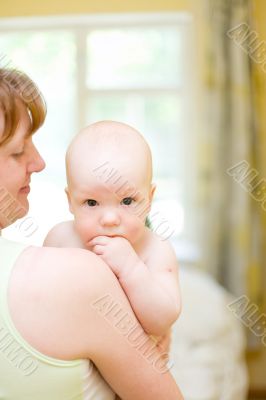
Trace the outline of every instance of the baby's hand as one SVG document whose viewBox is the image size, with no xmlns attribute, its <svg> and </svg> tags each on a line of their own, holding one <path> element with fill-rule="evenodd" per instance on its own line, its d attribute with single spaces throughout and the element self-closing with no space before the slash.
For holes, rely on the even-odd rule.
<svg viewBox="0 0 266 400">
<path fill-rule="evenodd" d="M 122 271 L 124 272 L 133 267 L 139 262 L 139 258 L 137 254 L 127 239 L 119 236 L 113 237 L 103 236 L 99 236 L 92 239 L 89 244 L 92 248 L 93 252 L 101 257 L 110 267 L 118 278 Z"/>
</svg>

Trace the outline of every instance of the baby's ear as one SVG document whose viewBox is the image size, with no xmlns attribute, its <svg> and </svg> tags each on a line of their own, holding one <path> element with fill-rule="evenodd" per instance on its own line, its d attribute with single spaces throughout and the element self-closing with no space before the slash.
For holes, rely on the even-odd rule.
<svg viewBox="0 0 266 400">
<path fill-rule="evenodd" d="M 73 213 L 73 211 L 71 202 L 71 198 L 70 196 L 68 187 L 66 187 L 65 190 L 65 192 L 67 196 L 69 208 L 70 213 L 74 214 Z"/>
<path fill-rule="evenodd" d="M 151 183 L 150 193 L 149 197 L 149 201 L 152 202 L 156 188 L 156 184 L 155 183 Z"/>
</svg>

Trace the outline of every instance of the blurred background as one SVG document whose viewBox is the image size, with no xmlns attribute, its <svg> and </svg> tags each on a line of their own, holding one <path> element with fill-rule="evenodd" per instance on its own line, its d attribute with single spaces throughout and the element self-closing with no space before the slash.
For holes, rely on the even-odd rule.
<svg viewBox="0 0 266 400">
<path fill-rule="evenodd" d="M 98 120 L 109 119 L 126 122 L 141 131 L 151 146 L 154 162 L 154 180 L 157 184 L 157 191 L 151 215 L 152 228 L 163 237 L 171 240 L 179 260 L 183 282 L 184 299 L 191 301 L 190 322 L 181 321 L 180 331 L 196 320 L 199 325 L 204 323 L 209 333 L 216 319 L 220 330 L 212 337 L 213 343 L 221 349 L 224 344 L 219 342 L 221 336 L 239 330 L 240 336 L 226 342 L 226 353 L 230 358 L 237 343 L 242 342 L 231 365 L 241 365 L 241 373 L 235 379 L 230 372 L 232 386 L 238 381 L 240 390 L 221 389 L 221 375 L 209 375 L 213 365 L 224 370 L 228 360 L 218 358 L 213 347 L 204 350 L 197 358 L 200 372 L 206 367 L 206 375 L 202 376 L 188 368 L 189 385 L 180 374 L 180 382 L 187 399 L 232 400 L 251 399 L 266 399 L 266 320 L 262 318 L 265 330 L 256 335 L 247 327 L 248 323 L 228 309 L 228 302 L 246 295 L 249 307 L 256 308 L 257 317 L 265 316 L 266 274 L 266 207 L 264 202 L 266 171 L 266 0 L 141 0 L 127 1 L 115 0 L 92 2 L 81 0 L 47 0 L 43 2 L 14 0 L 2 3 L 0 10 L 0 66 L 24 70 L 37 82 L 47 101 L 48 112 L 46 122 L 34 139 L 47 165 L 46 170 L 33 178 L 30 215 L 3 231 L 4 236 L 31 244 L 41 245 L 47 232 L 55 223 L 70 218 L 64 191 L 65 184 L 64 155 L 69 142 L 81 127 Z M 225 310 L 233 316 L 232 322 L 224 322 L 222 315 Z M 189 326 L 194 331 L 193 346 L 197 340 L 197 327 Z M 196 393 L 190 390 L 196 381 Z M 205 391 L 212 386 L 217 389 L 212 392 Z M 184 301 L 184 312 L 189 314 Z M 187 354 L 191 357 L 192 346 Z"/>
</svg>

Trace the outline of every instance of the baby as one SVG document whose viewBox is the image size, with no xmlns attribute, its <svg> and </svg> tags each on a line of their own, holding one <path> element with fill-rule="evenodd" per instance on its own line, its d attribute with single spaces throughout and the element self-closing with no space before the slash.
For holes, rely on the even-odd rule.
<svg viewBox="0 0 266 400">
<path fill-rule="evenodd" d="M 44 246 L 65 247 L 78 247 L 90 250 L 102 258 L 114 273 L 127 296 L 136 315 L 144 330 L 149 334 L 156 337 L 162 349 L 168 351 L 170 340 L 170 328 L 179 315 L 181 307 L 177 261 L 173 250 L 168 242 L 163 240 L 144 225 L 146 221 L 156 186 L 152 183 L 152 158 L 149 146 L 139 132 L 126 124 L 110 121 L 101 121 L 93 124 L 84 129 L 74 138 L 67 151 L 66 159 L 67 186 L 66 191 L 70 210 L 75 220 L 60 223 L 50 230 L 44 242 Z"/>
</svg>

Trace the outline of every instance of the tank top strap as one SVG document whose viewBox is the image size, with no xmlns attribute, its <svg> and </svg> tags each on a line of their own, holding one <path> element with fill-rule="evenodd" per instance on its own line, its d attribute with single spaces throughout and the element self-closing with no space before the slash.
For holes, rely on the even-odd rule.
<svg viewBox="0 0 266 400">
<path fill-rule="evenodd" d="M 0 313 L 5 320 L 7 309 L 7 294 L 9 279 L 13 268 L 20 254 L 29 246 L 25 244 L 20 243 L 11 241 L 0 237 Z"/>
<path fill-rule="evenodd" d="M 6 284 L 12 269 L 18 257 L 29 245 L 11 241 L 4 238 L 0 237 L 0 276 L 1 274 L 0 286 Z"/>
</svg>

